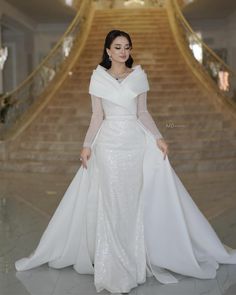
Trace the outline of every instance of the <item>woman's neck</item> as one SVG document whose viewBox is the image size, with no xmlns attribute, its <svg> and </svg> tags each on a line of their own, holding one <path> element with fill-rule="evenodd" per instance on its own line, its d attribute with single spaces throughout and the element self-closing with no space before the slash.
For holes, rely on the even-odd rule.
<svg viewBox="0 0 236 295">
<path fill-rule="evenodd" d="M 128 69 L 125 63 L 119 63 L 121 64 L 115 63 L 117 64 L 113 63 L 112 64 L 110 70 L 109 68 L 110 72 L 111 72 L 118 75 L 127 72 Z"/>
</svg>

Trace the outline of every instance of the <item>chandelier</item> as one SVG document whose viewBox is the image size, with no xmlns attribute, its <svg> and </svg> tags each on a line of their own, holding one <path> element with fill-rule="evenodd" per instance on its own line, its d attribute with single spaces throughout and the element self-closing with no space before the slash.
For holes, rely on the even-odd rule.
<svg viewBox="0 0 236 295">
<path fill-rule="evenodd" d="M 124 5 L 127 6 L 134 4 L 144 5 L 145 3 L 145 1 L 143 0 L 128 0 L 124 2 Z"/>
<path fill-rule="evenodd" d="M 8 48 L 6 47 L 2 48 L 4 47 L 0 48 L 0 70 L 3 70 L 5 62 L 6 62 L 8 55 Z"/>
</svg>

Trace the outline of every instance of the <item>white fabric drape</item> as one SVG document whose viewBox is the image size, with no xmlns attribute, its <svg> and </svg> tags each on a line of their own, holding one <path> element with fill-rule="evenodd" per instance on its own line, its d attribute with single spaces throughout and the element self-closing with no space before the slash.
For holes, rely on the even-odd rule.
<svg viewBox="0 0 236 295">
<path fill-rule="evenodd" d="M 236 264 L 236 250 L 232 249 L 221 242 L 210 224 L 198 208 L 171 166 L 168 157 L 164 160 L 162 153 L 156 144 L 156 140 L 152 133 L 137 117 L 137 95 L 147 91 L 147 82 L 140 65 L 121 83 L 109 77 L 107 73 L 100 69 L 96 73 L 98 81 L 102 82 L 108 89 L 111 85 L 111 99 L 107 96 L 102 101 L 102 105 L 105 116 L 91 144 L 92 153 L 88 163 L 88 169 L 80 167 L 69 186 L 43 234 L 37 247 L 30 256 L 18 260 L 15 264 L 17 270 L 21 271 L 33 268 L 45 263 L 54 268 L 60 268 L 72 265 L 76 271 L 82 274 L 94 274 L 94 282 L 98 292 L 105 289 L 111 292 L 128 292 L 134 287 L 144 282 L 147 275 L 154 275 L 160 282 L 165 284 L 178 282 L 178 274 L 205 279 L 214 278 L 220 263 Z M 129 97 L 129 102 L 121 103 L 125 100 L 120 100 L 123 86 L 126 94 L 135 92 L 135 96 Z M 96 88 L 93 84 L 93 95 L 101 95 L 103 89 L 96 93 Z M 143 83 L 144 87 L 135 88 L 136 82 Z M 117 96 L 112 96 L 115 89 L 119 89 Z"/>
</svg>

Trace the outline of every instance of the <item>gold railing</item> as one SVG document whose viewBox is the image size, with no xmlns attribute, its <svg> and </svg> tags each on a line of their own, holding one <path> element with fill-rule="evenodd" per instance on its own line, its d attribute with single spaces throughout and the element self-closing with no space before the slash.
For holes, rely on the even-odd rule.
<svg viewBox="0 0 236 295">
<path fill-rule="evenodd" d="M 211 79 L 216 87 L 216 90 L 225 96 L 229 97 L 233 99 L 235 97 L 236 81 L 236 73 L 228 66 L 224 60 L 220 57 L 207 45 L 203 41 L 199 35 L 196 32 L 195 33 L 183 14 L 179 4 L 179 0 L 168 0 L 168 9 L 170 14 L 172 12 L 173 19 L 174 17 L 175 26 L 179 31 L 178 38 L 183 40 L 179 40 L 179 42 L 183 42 L 188 45 L 188 50 L 191 54 L 194 59 L 197 60 L 200 67 Z"/>
<path fill-rule="evenodd" d="M 82 2 L 75 17 L 65 32 L 57 43 L 39 65 L 35 69 L 15 90 L 0 97 L 1 105 L 0 139 L 5 137 L 5 135 L 12 126 L 17 124 L 19 119 L 30 109 L 30 107 L 40 100 L 43 96 L 47 94 L 46 90 L 51 83 L 65 70 L 64 66 L 77 47 L 80 41 L 80 38 L 86 25 L 86 19 L 92 6 L 92 0 L 87 0 Z"/>
</svg>

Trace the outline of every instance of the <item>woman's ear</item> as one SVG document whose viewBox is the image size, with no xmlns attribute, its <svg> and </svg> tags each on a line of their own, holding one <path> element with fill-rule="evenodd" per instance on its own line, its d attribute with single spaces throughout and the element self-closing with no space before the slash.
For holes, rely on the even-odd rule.
<svg viewBox="0 0 236 295">
<path fill-rule="evenodd" d="M 109 57 L 110 54 L 110 49 L 106 48 L 106 51 Z"/>
</svg>

